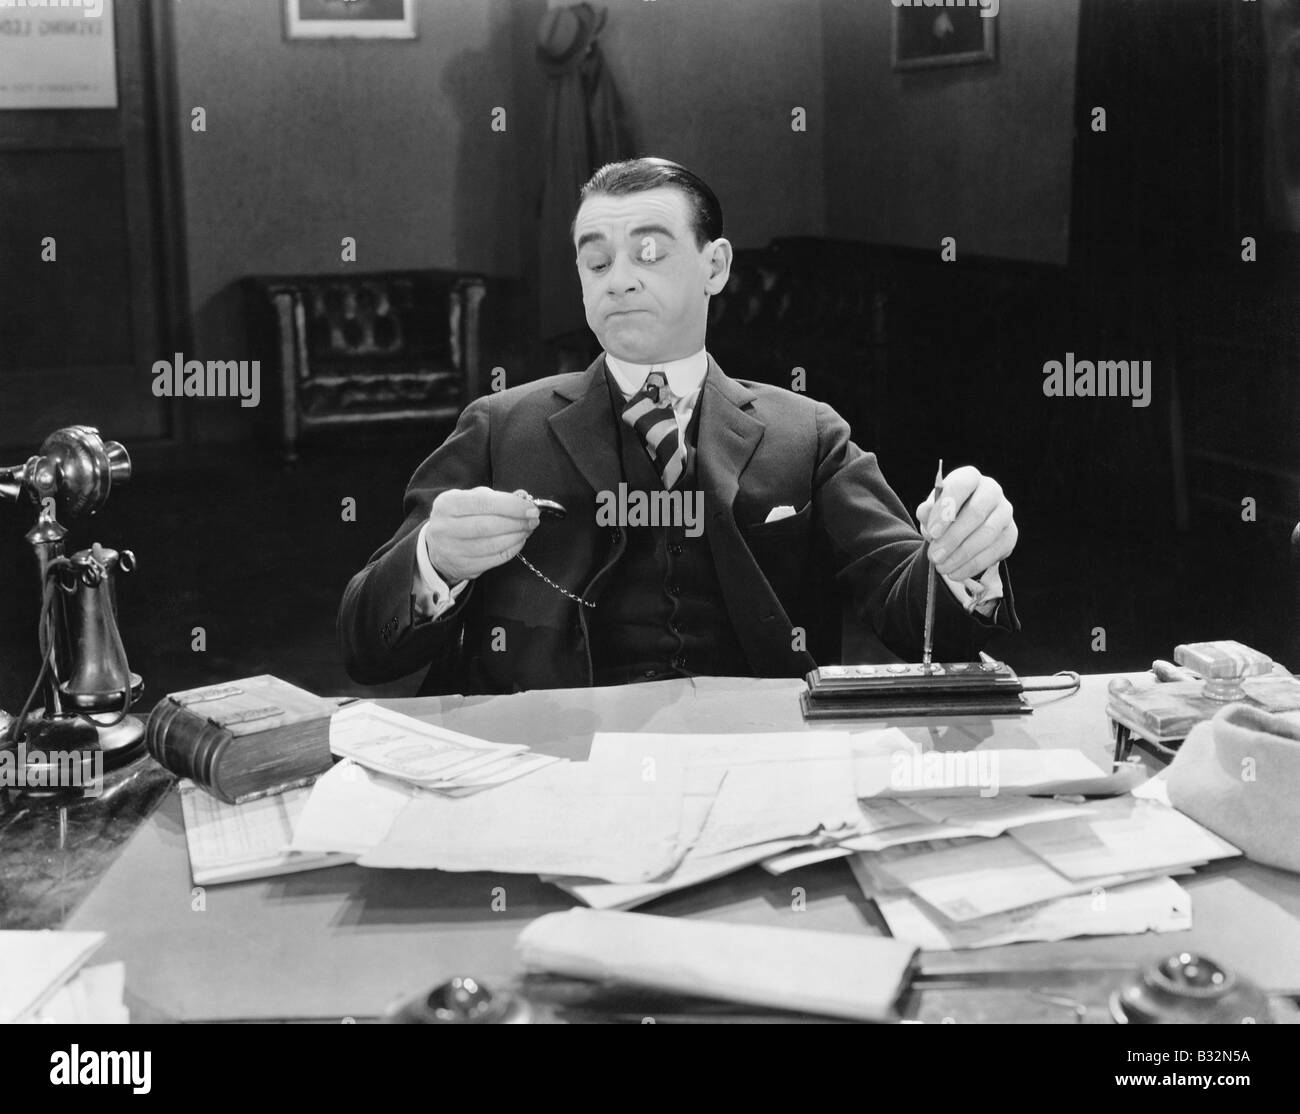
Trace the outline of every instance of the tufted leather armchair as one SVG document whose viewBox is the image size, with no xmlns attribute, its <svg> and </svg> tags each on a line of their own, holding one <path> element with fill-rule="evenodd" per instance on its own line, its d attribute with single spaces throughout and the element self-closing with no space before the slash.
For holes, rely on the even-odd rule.
<svg viewBox="0 0 1300 1114">
<path fill-rule="evenodd" d="M 480 391 L 480 306 L 487 289 L 484 278 L 436 271 L 397 272 L 248 278 L 244 284 L 252 348 L 274 380 L 278 439 L 286 462 L 296 460 L 298 440 L 305 431 L 383 421 L 452 420 Z"/>
</svg>

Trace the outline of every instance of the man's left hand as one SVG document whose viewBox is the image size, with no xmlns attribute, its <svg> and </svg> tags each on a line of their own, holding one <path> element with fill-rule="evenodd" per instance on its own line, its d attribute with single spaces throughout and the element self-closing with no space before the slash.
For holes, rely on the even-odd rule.
<svg viewBox="0 0 1300 1114">
<path fill-rule="evenodd" d="M 931 540 L 929 555 L 940 574 L 960 582 L 980 575 L 1012 553 L 1018 537 L 1012 506 L 995 480 L 982 474 L 971 465 L 952 470 L 943 480 L 936 509 L 933 492 L 917 509 L 917 517 L 923 536 Z"/>
</svg>

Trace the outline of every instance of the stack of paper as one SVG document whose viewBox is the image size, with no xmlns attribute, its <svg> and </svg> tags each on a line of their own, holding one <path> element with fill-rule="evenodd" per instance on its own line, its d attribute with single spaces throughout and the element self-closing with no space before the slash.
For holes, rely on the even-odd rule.
<svg viewBox="0 0 1300 1114">
<path fill-rule="evenodd" d="M 716 735 L 598 734 L 593 741 L 588 764 L 609 767 L 639 767 L 654 770 L 684 766 L 686 783 L 697 788 L 687 797 L 689 822 L 684 825 L 685 854 L 671 871 L 639 885 L 610 885 L 575 876 L 547 878 L 583 902 L 598 909 L 629 909 L 676 890 L 731 873 L 777 854 L 817 842 L 837 840 L 860 831 L 861 817 L 854 790 L 853 753 L 849 739 L 840 732 L 775 733 L 758 736 Z M 720 786 L 710 796 L 709 784 Z"/>
<path fill-rule="evenodd" d="M 933 913 L 919 899 L 904 893 L 876 893 L 876 903 L 895 937 L 908 941 L 925 950 L 955 950 L 998 946 L 1019 942 L 1064 940 L 1071 937 L 1181 931 L 1192 927 L 1191 896 L 1171 878 L 1167 877 L 1119 885 L 1100 894 L 1078 894 L 964 922 L 954 922 Z"/>
<path fill-rule="evenodd" d="M 93 967 L 84 967 L 70 980 L 56 991 L 31 1017 L 33 1023 L 90 1025 L 111 1024 L 128 1024 L 130 1020 L 129 1010 L 124 1003 L 125 989 L 125 963 L 116 962 Z"/>
<path fill-rule="evenodd" d="M 1079 752 L 1054 750 L 922 751 L 898 730 L 847 733 L 832 731 L 738 735 L 597 734 L 586 763 L 562 763 L 443 730 L 369 705 L 357 705 L 336 715 L 330 745 L 347 759 L 318 781 L 295 826 L 294 851 L 355 854 L 363 866 L 538 874 L 597 910 L 623 910 L 760 862 L 774 873 L 844 856 L 897 935 L 929 948 L 962 948 L 1075 934 L 1171 931 L 1186 927 L 1191 905 L 1171 876 L 1236 850 L 1160 802 L 1127 795 L 1143 775 L 1127 769 L 1108 775 Z M 491 785 L 492 792 L 461 795 Z"/>
<path fill-rule="evenodd" d="M 1145 772 L 1126 766 L 1108 775 L 1077 749 L 1026 749 L 922 750 L 894 728 L 865 737 L 855 736 L 855 749 L 858 753 L 856 777 L 859 798 L 914 799 L 928 797 L 1081 795 L 1102 796 L 1128 792 L 1147 779 Z"/>
<path fill-rule="evenodd" d="M 347 707 L 330 718 L 330 749 L 333 754 L 349 758 L 369 769 L 425 789 L 451 796 L 466 795 L 508 782 L 563 760 L 556 757 L 532 753 L 525 746 L 493 743 L 444 728 L 366 702 Z"/>
<path fill-rule="evenodd" d="M 302 787 L 232 805 L 221 801 L 187 779 L 179 784 L 192 879 L 195 885 L 210 885 L 304 871 L 345 864 L 352 861 L 351 855 L 297 850 L 290 847 L 297 822 L 308 803 L 310 788 Z"/>
<path fill-rule="evenodd" d="M 92 953 L 104 943 L 105 933 L 98 932 L 0 931 L 0 1024 L 5 1024 L 38 1020 L 38 1013 L 80 969 Z"/>
<path fill-rule="evenodd" d="M 1192 924 L 1190 898 L 1171 878 L 1204 863 L 1237 854 L 1237 850 L 1184 815 L 1156 801 L 1127 796 L 1076 805 L 1036 801 L 1037 814 L 1011 801 L 935 800 L 911 804 L 959 838 L 894 846 L 858 855 L 851 863 L 865 894 L 875 899 L 892 932 L 925 948 L 989 947 L 1020 940 L 1052 940 L 1072 936 L 1184 930 Z"/>
<path fill-rule="evenodd" d="M 454 800 L 422 792 L 407 800 L 382 840 L 359 858 L 362 866 L 546 874 L 573 874 L 615 882 L 644 882 L 670 871 L 682 857 L 683 793 L 680 770 L 664 769 L 655 781 L 642 781 L 627 771 L 588 764 L 562 763 L 484 794 Z"/>
<path fill-rule="evenodd" d="M 644 882 L 672 869 L 684 853 L 685 795 L 681 767 L 666 768 L 650 781 L 630 768 L 608 768 L 582 763 L 558 763 L 484 793 L 452 798 L 359 767 L 348 759 L 318 780 L 296 829 L 292 847 L 305 851 L 347 851 L 358 856 L 361 866 L 541 874 L 574 874 L 616 882 Z"/>
<path fill-rule="evenodd" d="M 973 837 L 993 837 L 1019 826 L 1078 815 L 1079 805 L 1027 793 L 1116 791 L 1128 782 L 1108 778 L 1079 752 L 1000 751 L 929 753 L 918 766 L 919 753 L 908 739 L 896 731 L 878 732 L 871 740 L 855 737 L 856 783 L 862 799 L 858 834 L 849 834 L 830 847 L 798 850 L 766 860 L 763 867 L 774 874 L 858 852 L 877 852 L 898 846 Z M 881 744 L 895 748 L 882 755 Z"/>
<path fill-rule="evenodd" d="M 1215 860 L 1240 854 L 1239 850 L 1184 814 L 1155 801 L 1136 799 L 1130 796 L 1095 803 L 1086 814 L 1076 818 L 1027 826 L 1012 833 L 1019 843 L 1067 877 L 1080 883 L 1115 874 L 1126 875 L 1187 869 Z"/>
<path fill-rule="evenodd" d="M 375 719 L 343 734 L 335 749 L 351 756 L 317 781 L 297 823 L 291 847 L 297 852 L 340 852 L 358 856 L 361 866 L 539 874 L 599 908 L 623 908 L 759 861 L 781 851 L 863 832 L 856 794 L 851 743 L 842 733 L 733 736 L 597 735 L 588 762 L 555 764 L 476 796 L 462 797 L 427 791 L 434 778 L 449 776 L 443 767 L 392 774 L 393 761 L 421 760 L 422 738 L 395 753 L 370 745 Z M 346 728 L 358 713 L 351 708 L 338 718 Z"/>
<path fill-rule="evenodd" d="M 308 853 L 336 852 L 357 857 L 377 847 L 391 829 L 401 811 L 420 791 L 407 783 L 368 771 L 348 758 L 317 779 L 295 823 L 290 847 L 293 851 Z"/>
<path fill-rule="evenodd" d="M 801 846 L 767 858 L 763 867 L 774 874 L 846 856 L 865 894 L 875 900 L 893 933 L 925 948 L 952 949 L 995 946 L 1016 941 L 1061 939 L 1069 936 L 1179 931 L 1191 927 L 1191 897 L 1170 877 L 1238 851 L 1175 810 L 1133 768 L 1106 774 L 1079 752 L 1051 750 L 922 751 L 898 731 L 855 737 L 855 782 L 862 800 L 859 832 L 818 847 Z"/>
</svg>

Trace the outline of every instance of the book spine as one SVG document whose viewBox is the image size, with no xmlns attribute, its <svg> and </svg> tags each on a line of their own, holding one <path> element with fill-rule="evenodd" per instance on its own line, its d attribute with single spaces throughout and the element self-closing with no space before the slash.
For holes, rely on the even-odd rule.
<svg viewBox="0 0 1300 1114">
<path fill-rule="evenodd" d="M 215 791 L 214 776 L 221 752 L 233 737 L 231 732 L 216 725 L 168 698 L 156 705 L 147 722 L 145 737 L 148 751 L 162 766 L 181 777 L 186 777 L 209 791 Z"/>
</svg>

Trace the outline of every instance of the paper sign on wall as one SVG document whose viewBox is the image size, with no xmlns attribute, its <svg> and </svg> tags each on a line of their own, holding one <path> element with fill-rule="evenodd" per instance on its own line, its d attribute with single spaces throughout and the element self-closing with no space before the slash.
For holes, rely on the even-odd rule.
<svg viewBox="0 0 1300 1114">
<path fill-rule="evenodd" d="M 118 106 L 112 0 L 0 0 L 0 109 L 53 109 L 114 108 Z"/>
</svg>

